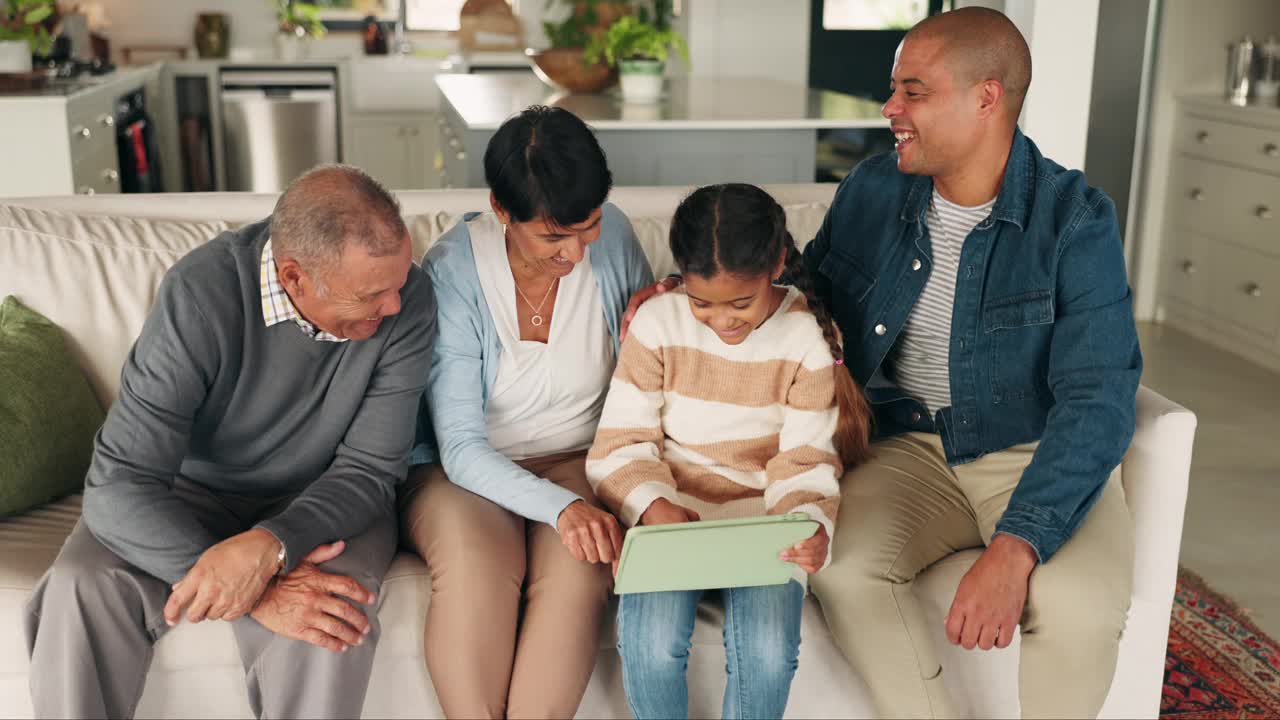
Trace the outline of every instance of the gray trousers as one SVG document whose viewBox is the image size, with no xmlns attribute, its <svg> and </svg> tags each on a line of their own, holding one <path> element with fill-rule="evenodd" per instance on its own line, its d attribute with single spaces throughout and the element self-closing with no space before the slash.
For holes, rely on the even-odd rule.
<svg viewBox="0 0 1280 720">
<path fill-rule="evenodd" d="M 95 539 L 81 519 L 71 533 L 50 570 L 41 579 L 27 607 L 25 628 L 30 661 L 30 689 L 37 718 L 132 718 L 141 697 L 155 642 L 169 629 L 162 614 L 170 592 L 167 583 L 127 563 Z M 372 624 L 364 643 L 340 654 L 272 633 L 248 615 L 231 623 L 245 671 L 249 705 L 259 718 L 360 717 L 380 629 L 375 607 L 363 607 Z M 283 508 L 291 498 L 273 500 L 217 495 L 180 479 L 174 490 L 216 536 L 231 537 Z M 340 556 L 320 566 L 328 572 L 350 576 L 380 598 L 380 584 L 396 550 L 396 524 L 388 514 L 359 537 L 346 539 L 346 548 Z"/>
</svg>

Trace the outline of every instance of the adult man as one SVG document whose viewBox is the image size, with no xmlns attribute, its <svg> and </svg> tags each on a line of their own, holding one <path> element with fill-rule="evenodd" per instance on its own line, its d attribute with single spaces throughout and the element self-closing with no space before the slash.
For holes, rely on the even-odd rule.
<svg viewBox="0 0 1280 720">
<path fill-rule="evenodd" d="M 364 173 L 345 166 L 324 166 L 299 177 L 280 197 L 271 218 L 219 236 L 181 259 L 167 272 L 149 316 L 123 370 L 121 392 L 98 435 L 85 489 L 83 516 L 33 595 L 27 621 L 33 706 L 41 717 L 128 717 L 135 712 L 154 643 L 185 611 L 188 621 L 231 621 L 247 676 L 249 701 L 255 715 L 271 717 L 359 717 L 379 632 L 375 605 L 381 579 L 395 551 L 394 487 L 405 471 L 435 328 L 434 300 L 427 277 L 413 264 L 411 244 L 395 198 Z"/>
<path fill-rule="evenodd" d="M 843 332 L 848 370 L 865 386 L 876 416 L 873 458 L 843 478 L 841 520 L 832 543 L 832 564 L 812 581 L 838 644 L 869 686 L 879 714 L 888 717 L 949 717 L 958 714 L 943 684 L 942 667 L 911 583 L 920 570 L 960 549 L 986 547 L 961 583 L 945 622 L 947 639 L 968 649 L 1006 647 L 1021 624 L 1020 697 L 1024 717 L 1094 717 L 1108 693 L 1130 596 L 1133 536 L 1120 485 L 1112 476 L 1131 440 L 1141 362 L 1114 207 L 1106 195 L 1043 156 L 1015 126 L 1032 75 L 1025 39 L 1003 14 L 983 8 L 965 8 L 928 18 L 910 31 L 898 51 L 891 81 L 893 93 L 883 110 L 897 138 L 896 152 L 866 160 L 840 185 L 820 232 L 804 251 L 805 264 Z"/>
<path fill-rule="evenodd" d="M 804 256 L 843 331 L 851 373 L 866 386 L 878 429 L 873 458 L 844 477 L 840 527 L 833 541 L 833 563 L 813 584 L 838 643 L 869 686 L 880 714 L 895 717 L 954 716 L 922 609 L 911 591 L 911 581 L 925 567 L 959 549 L 987 546 L 961 583 L 945 622 L 948 640 L 967 649 L 1007 646 L 1021 623 L 1020 700 L 1025 717 L 1094 717 L 1108 693 L 1128 606 L 1132 568 L 1132 531 L 1118 478 L 1111 478 L 1132 436 L 1141 361 L 1113 203 L 1079 174 L 1047 160 L 1015 125 L 1031 78 L 1031 56 L 1022 35 L 1004 15 L 984 8 L 966 8 L 928 18 L 910 31 L 899 48 L 884 111 L 897 140 L 895 153 L 866 160 L 842 183 L 821 229 Z"/>
</svg>

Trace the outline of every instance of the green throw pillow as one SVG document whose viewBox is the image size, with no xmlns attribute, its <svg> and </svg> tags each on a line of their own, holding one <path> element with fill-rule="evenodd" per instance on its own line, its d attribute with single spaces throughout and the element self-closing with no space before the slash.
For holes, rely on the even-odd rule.
<svg viewBox="0 0 1280 720">
<path fill-rule="evenodd" d="M 104 413 L 77 363 L 68 352 L 60 328 L 10 295 L 0 306 L 0 515 L 12 515 L 81 490 L 91 457 L 94 434 L 103 422 Z"/>
</svg>

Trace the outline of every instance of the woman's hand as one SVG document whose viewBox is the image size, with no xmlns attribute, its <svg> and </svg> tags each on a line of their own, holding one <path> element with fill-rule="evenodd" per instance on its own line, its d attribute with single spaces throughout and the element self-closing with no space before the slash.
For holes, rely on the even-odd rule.
<svg viewBox="0 0 1280 720">
<path fill-rule="evenodd" d="M 557 519 L 557 526 L 562 542 L 576 560 L 594 563 L 614 563 L 620 556 L 623 540 L 622 533 L 617 520 L 613 515 L 582 500 L 576 500 L 566 507 Z"/>
<path fill-rule="evenodd" d="M 672 275 L 650 286 L 641 289 L 632 296 L 629 301 L 621 322 L 619 343 L 626 339 L 629 326 L 640 306 L 655 295 L 660 294 L 679 287 L 682 279 L 678 276 Z"/>
<path fill-rule="evenodd" d="M 809 538 L 783 551 L 779 556 L 781 560 L 795 563 L 808 574 L 814 574 L 822 567 L 826 560 L 829 546 L 829 537 L 824 525 L 819 523 L 817 531 Z"/>
<path fill-rule="evenodd" d="M 639 524 L 644 526 L 700 521 L 700 516 L 696 512 L 673 503 L 664 498 L 658 498 L 652 502 L 639 519 Z"/>
</svg>

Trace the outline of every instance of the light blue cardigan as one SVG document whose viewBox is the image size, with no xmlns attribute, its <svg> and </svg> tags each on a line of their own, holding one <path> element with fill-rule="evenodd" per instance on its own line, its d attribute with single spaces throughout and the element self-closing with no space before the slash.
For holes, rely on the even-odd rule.
<svg viewBox="0 0 1280 720">
<path fill-rule="evenodd" d="M 554 526 L 563 508 L 581 498 L 574 492 L 531 474 L 492 448 L 487 438 L 486 405 L 497 375 L 502 345 L 479 281 L 467 223 L 480 213 L 469 213 L 457 225 L 444 234 L 428 252 L 423 264 L 433 282 L 437 303 L 438 327 L 428 385 L 419 408 L 416 445 L 409 460 L 411 465 L 440 461 L 452 482 L 522 516 Z M 618 354 L 620 320 L 633 293 L 653 283 L 653 274 L 626 215 L 608 202 L 603 206 L 600 238 L 590 246 L 589 258 L 600 293 L 607 326 Z"/>
</svg>

